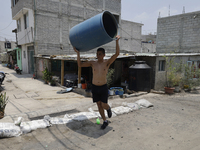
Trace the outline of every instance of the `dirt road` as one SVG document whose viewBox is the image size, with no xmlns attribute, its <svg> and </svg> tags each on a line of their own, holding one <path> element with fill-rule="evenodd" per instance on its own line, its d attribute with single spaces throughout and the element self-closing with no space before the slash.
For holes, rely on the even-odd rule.
<svg viewBox="0 0 200 150">
<path fill-rule="evenodd" d="M 44 149 L 53 150 L 57 149 L 62 150 L 66 149 L 75 150 L 102 150 L 106 149 L 111 150 L 168 150 L 200 150 L 200 101 L 199 94 L 185 94 L 165 95 L 147 94 L 147 95 L 134 98 L 111 100 L 110 102 L 114 104 L 115 106 L 125 101 L 128 102 L 134 102 L 137 100 L 144 98 L 153 104 L 155 107 L 141 109 L 109 119 L 110 123 L 108 127 L 104 130 L 100 130 L 100 125 L 95 124 L 95 119 L 70 123 L 63 125 L 54 125 L 51 127 L 44 129 L 38 129 L 22 136 L 10 138 L 5 138 L 0 140 L 0 149 L 7 149 L 42 150 Z"/>
</svg>

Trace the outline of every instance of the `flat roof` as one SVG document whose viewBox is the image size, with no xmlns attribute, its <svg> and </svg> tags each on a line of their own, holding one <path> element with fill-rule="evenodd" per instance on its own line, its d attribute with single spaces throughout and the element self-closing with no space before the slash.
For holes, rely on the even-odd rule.
<svg viewBox="0 0 200 150">
<path fill-rule="evenodd" d="M 124 58 L 133 58 L 139 56 L 154 57 L 171 56 L 200 56 L 200 53 L 130 53 L 132 54 L 128 53 L 120 53 L 120 54 L 117 58 L 117 59 Z M 70 55 L 45 55 L 37 54 L 39 55 L 35 55 L 34 57 L 46 59 L 59 60 L 70 60 L 75 61 L 77 60 L 77 56 L 76 54 Z M 87 61 L 96 60 L 96 54 L 81 54 L 80 57 L 82 61 Z M 106 53 L 106 56 L 104 58 L 105 60 L 109 59 L 113 54 L 114 56 L 114 53 Z"/>
<path fill-rule="evenodd" d="M 77 60 L 77 56 L 76 54 L 70 55 L 41 55 L 39 54 L 35 56 L 34 57 L 46 59 L 61 60 L 72 60 L 76 61 Z M 80 54 L 80 57 L 82 61 L 96 60 L 96 54 Z M 126 53 L 127 54 L 121 54 L 117 57 L 118 59 L 121 58 L 135 57 L 135 55 L 134 54 L 130 54 Z M 110 58 L 110 57 L 114 55 L 114 53 L 106 53 L 106 56 L 103 58 L 106 60 Z"/>
</svg>

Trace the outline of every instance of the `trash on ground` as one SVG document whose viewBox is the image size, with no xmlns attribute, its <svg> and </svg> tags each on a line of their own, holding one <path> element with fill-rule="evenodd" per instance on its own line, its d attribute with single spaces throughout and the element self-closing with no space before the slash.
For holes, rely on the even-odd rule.
<svg viewBox="0 0 200 150">
<path fill-rule="evenodd" d="M 64 90 L 57 91 L 57 94 L 60 94 L 67 93 L 73 90 L 73 88 L 67 88 Z"/>
</svg>

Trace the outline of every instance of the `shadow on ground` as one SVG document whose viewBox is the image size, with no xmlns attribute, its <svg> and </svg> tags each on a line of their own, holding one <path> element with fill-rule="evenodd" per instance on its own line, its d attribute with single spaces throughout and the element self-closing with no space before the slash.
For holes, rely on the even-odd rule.
<svg viewBox="0 0 200 150">
<path fill-rule="evenodd" d="M 74 121 L 66 124 L 67 127 L 75 132 L 76 132 L 83 135 L 87 136 L 91 138 L 95 138 L 96 139 L 106 134 L 113 129 L 113 128 L 108 125 L 105 130 L 100 129 L 100 128 L 102 124 L 99 124 L 99 125 L 93 122 L 89 120 L 85 120 L 83 121 Z"/>
</svg>

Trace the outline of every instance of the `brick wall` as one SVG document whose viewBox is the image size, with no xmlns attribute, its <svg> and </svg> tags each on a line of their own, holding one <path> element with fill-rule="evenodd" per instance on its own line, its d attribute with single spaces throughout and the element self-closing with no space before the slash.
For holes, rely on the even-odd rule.
<svg viewBox="0 0 200 150">
<path fill-rule="evenodd" d="M 142 24 L 138 23 L 131 22 L 129 21 L 121 20 L 121 27 L 120 32 L 121 32 L 120 36 L 121 34 L 121 39 L 120 43 L 121 45 L 120 46 L 121 50 L 124 50 L 132 52 L 140 52 L 141 50 L 141 28 Z"/>
<path fill-rule="evenodd" d="M 156 51 L 159 53 L 175 52 L 186 53 L 196 52 L 200 52 L 200 10 L 196 12 L 188 13 L 184 14 L 167 17 L 163 18 L 159 18 L 157 21 L 157 30 Z M 196 18 L 193 16 L 197 15 Z"/>
<path fill-rule="evenodd" d="M 104 10 L 107 10 L 116 15 L 120 15 L 121 5 L 121 0 L 114 0 L 110 1 L 106 0 L 89 0 L 85 1 L 81 0 L 65 0 L 60 2 L 58 1 L 40 0 L 36 2 L 36 46 L 36 54 L 61 55 L 74 54 L 72 47 L 69 40 L 69 32 L 71 28 L 77 24 L 81 23 L 83 21 L 100 13 Z M 110 43 L 103 46 L 106 50 L 106 51 L 113 52 L 115 51 L 115 42 Z M 90 52 L 96 51 L 96 49 Z"/>
<path fill-rule="evenodd" d="M 12 10 L 13 17 L 23 8 L 28 8 L 34 10 L 35 14 L 34 23 L 36 33 L 35 34 L 35 54 L 56 55 L 64 55 L 75 54 L 69 40 L 69 32 L 71 28 L 77 24 L 81 23 L 81 22 L 98 14 L 105 10 L 109 11 L 116 16 L 117 16 L 121 29 L 119 29 L 119 33 L 121 36 L 120 45 L 120 49 L 129 51 L 134 52 L 140 52 L 141 48 L 141 28 L 142 24 L 132 22 L 128 21 L 121 21 L 121 0 L 64 0 L 60 1 L 56 0 L 36 0 L 28 1 L 24 0 L 20 0 Z M 114 41 L 107 44 L 103 45 L 107 53 L 115 53 L 115 41 Z M 95 52 L 96 54 L 96 49 L 90 51 L 91 53 Z"/>
</svg>

